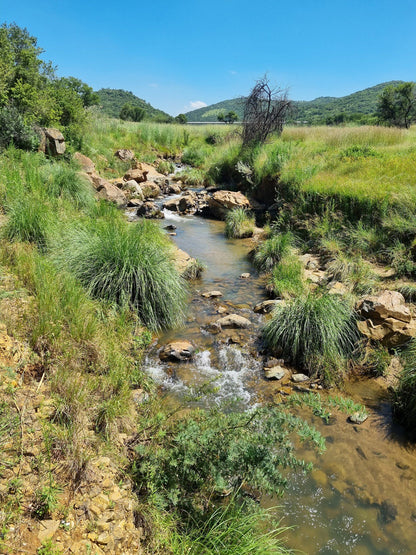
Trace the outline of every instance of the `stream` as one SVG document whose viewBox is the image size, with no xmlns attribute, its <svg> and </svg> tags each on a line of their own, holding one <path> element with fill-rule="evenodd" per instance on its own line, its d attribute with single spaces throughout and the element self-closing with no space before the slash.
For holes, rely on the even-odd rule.
<svg viewBox="0 0 416 555">
<path fill-rule="evenodd" d="M 326 439 L 326 451 L 321 455 L 306 446 L 299 446 L 298 456 L 314 464 L 313 472 L 290 475 L 288 487 L 282 499 L 264 498 L 261 503 L 267 507 L 279 506 L 278 515 L 284 515 L 280 525 L 292 527 L 285 535 L 289 547 L 311 555 L 322 554 L 386 555 L 416 553 L 416 450 L 413 444 L 408 444 L 401 429 L 393 424 L 390 405 L 381 386 L 375 380 L 360 380 L 347 384 L 344 394 L 366 405 L 370 418 L 362 425 L 349 424 L 345 414 L 338 412 L 326 424 L 306 410 L 298 409 L 298 413 L 316 426 Z M 191 298 L 185 327 L 163 333 L 149 352 L 145 362 L 145 369 L 162 389 L 175 396 L 187 393 L 191 388 L 213 379 L 219 390 L 209 402 L 218 403 L 236 398 L 240 410 L 258 403 L 278 402 L 280 386 L 274 381 L 264 380 L 262 373 L 262 362 L 256 338 L 266 316 L 253 313 L 253 306 L 266 298 L 264 277 L 257 274 L 246 256 L 253 244 L 250 239 L 227 239 L 224 234 L 224 223 L 195 216 L 181 216 L 165 210 L 165 219 L 160 221 L 162 228 L 173 223 L 177 228 L 172 238 L 179 248 L 202 261 L 207 266 L 201 278 L 191 283 Z M 156 350 L 167 342 L 179 339 L 191 340 L 198 348 L 194 361 L 185 363 L 161 363 Z M 240 314 L 252 321 L 250 330 L 225 330 L 217 335 L 207 332 L 205 326 L 227 312 Z M 201 293 L 219 289 L 223 296 L 214 298 L 203 298 Z M 250 273 L 250 278 L 241 278 L 242 273 Z"/>
</svg>

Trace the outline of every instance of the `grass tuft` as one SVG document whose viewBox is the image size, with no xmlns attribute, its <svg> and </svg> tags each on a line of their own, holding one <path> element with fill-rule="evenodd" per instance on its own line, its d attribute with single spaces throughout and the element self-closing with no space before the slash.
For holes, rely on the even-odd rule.
<svg viewBox="0 0 416 555">
<path fill-rule="evenodd" d="M 254 255 L 254 265 L 261 271 L 270 271 L 275 264 L 279 262 L 281 258 L 290 253 L 290 251 L 294 243 L 294 238 L 292 232 L 284 232 L 286 233 L 275 234 L 259 245 Z"/>
<path fill-rule="evenodd" d="M 228 238 L 245 238 L 253 236 L 255 225 L 255 220 L 254 216 L 250 215 L 245 209 L 239 208 L 235 208 L 227 213 L 226 222 L 225 233 Z"/>
</svg>

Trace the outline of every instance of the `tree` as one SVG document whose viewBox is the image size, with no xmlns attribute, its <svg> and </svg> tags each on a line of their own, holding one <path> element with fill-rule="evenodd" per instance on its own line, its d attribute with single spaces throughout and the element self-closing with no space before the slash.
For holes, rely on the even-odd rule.
<svg viewBox="0 0 416 555">
<path fill-rule="evenodd" d="M 385 88 L 379 96 L 377 114 L 380 121 L 391 126 L 409 128 L 412 122 L 416 120 L 416 104 L 415 83 L 411 82 L 406 82 L 396 86 L 390 85 Z"/>
<path fill-rule="evenodd" d="M 222 112 L 217 115 L 218 122 L 219 121 L 226 123 L 231 124 L 238 120 L 238 116 L 235 111 L 230 111 L 224 114 Z"/>
<path fill-rule="evenodd" d="M 145 110 L 137 106 L 127 103 L 122 106 L 120 113 L 120 119 L 125 120 L 137 122 L 142 121 L 145 115 Z"/>
<path fill-rule="evenodd" d="M 73 90 L 82 101 L 84 107 L 88 107 L 100 104 L 100 98 L 98 94 L 88 85 L 80 80 L 74 77 L 64 77 L 59 79 L 59 83 L 66 88 Z"/>
<path fill-rule="evenodd" d="M 246 146 L 258 143 L 264 143 L 269 135 L 274 132 L 281 133 L 287 116 L 290 111 L 292 104 L 287 95 L 287 91 L 277 88 L 272 88 L 266 76 L 265 76 L 256 83 L 244 104 L 243 127 L 243 146 Z"/>
<path fill-rule="evenodd" d="M 182 113 L 179 113 L 175 118 L 175 122 L 181 124 L 186 124 L 188 120 L 187 119 L 186 115 Z"/>
</svg>

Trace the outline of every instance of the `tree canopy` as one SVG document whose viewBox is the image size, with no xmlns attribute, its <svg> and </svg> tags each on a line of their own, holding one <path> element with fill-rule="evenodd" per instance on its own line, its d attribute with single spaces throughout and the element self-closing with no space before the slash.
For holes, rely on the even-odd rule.
<svg viewBox="0 0 416 555">
<path fill-rule="evenodd" d="M 380 121 L 388 125 L 406 128 L 409 128 L 412 122 L 416 121 L 416 102 L 415 83 L 411 82 L 406 82 L 395 86 L 391 85 L 386 87 L 379 96 L 377 113 Z"/>
</svg>

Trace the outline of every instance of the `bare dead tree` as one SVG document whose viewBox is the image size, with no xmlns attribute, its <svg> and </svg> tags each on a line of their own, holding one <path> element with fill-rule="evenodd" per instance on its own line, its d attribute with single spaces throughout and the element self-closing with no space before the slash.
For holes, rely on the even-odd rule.
<svg viewBox="0 0 416 555">
<path fill-rule="evenodd" d="M 292 104 L 287 95 L 287 91 L 277 88 L 272 88 L 269 83 L 266 75 L 258 81 L 257 81 L 250 94 L 247 98 L 244 105 L 243 128 L 242 132 L 243 138 L 243 146 L 255 143 L 264 143 L 269 135 L 274 132 L 281 133 L 286 118 L 291 109 Z"/>
</svg>

